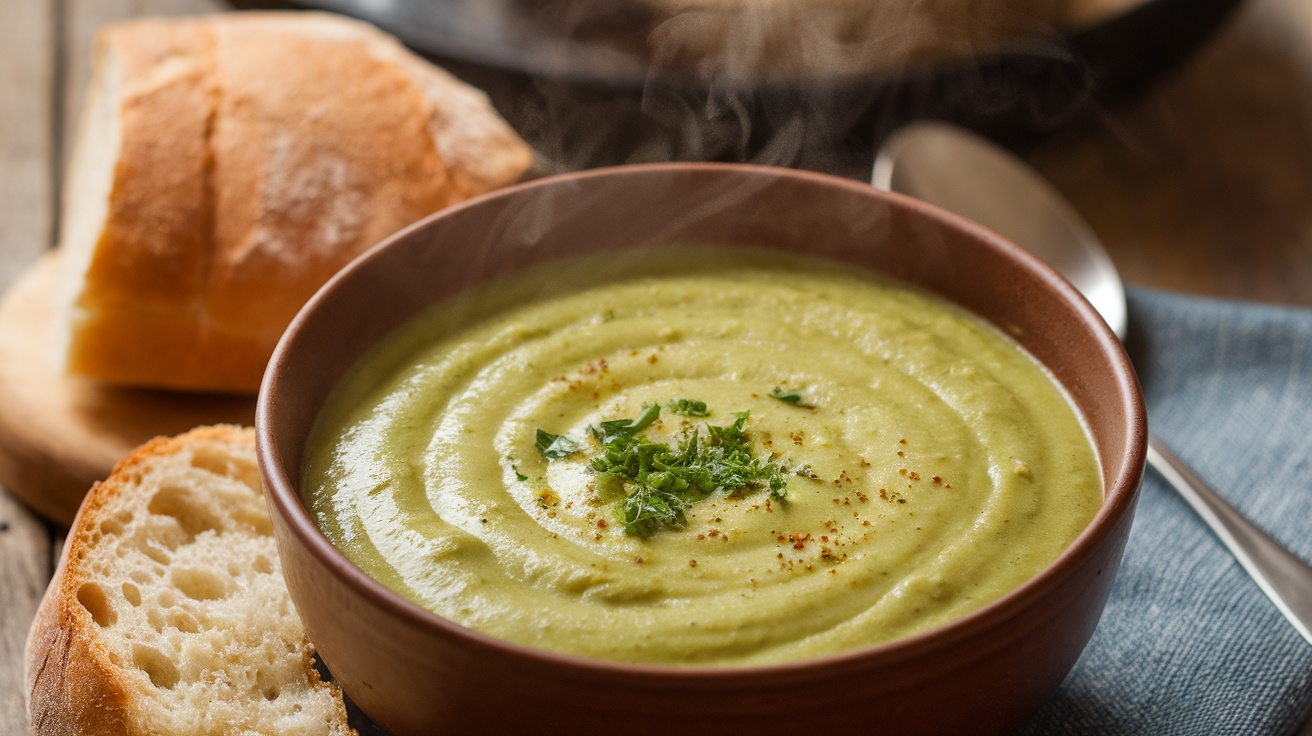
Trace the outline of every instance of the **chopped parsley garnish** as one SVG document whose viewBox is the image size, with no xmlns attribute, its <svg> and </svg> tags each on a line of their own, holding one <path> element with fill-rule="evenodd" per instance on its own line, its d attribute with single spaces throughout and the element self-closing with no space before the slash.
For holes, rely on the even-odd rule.
<svg viewBox="0 0 1312 736">
<path fill-rule="evenodd" d="M 560 459 L 579 451 L 583 448 L 579 443 L 564 436 L 551 434 L 539 428 L 536 432 L 536 439 L 535 446 L 544 457 L 550 460 Z"/>
<path fill-rule="evenodd" d="M 519 482 L 523 482 L 529 479 L 528 477 L 521 473 L 516 464 L 512 459 L 511 464 L 511 468 Z"/>
<path fill-rule="evenodd" d="M 605 446 L 617 437 L 631 437 L 649 426 L 659 418 L 660 407 L 657 403 L 643 406 L 643 412 L 635 419 L 623 419 L 601 422 L 599 427 L 589 426 L 589 432 L 600 442 Z"/>
<path fill-rule="evenodd" d="M 710 415 L 706 402 L 693 399 L 681 398 L 676 398 L 669 401 L 666 406 L 671 413 L 687 417 L 705 417 Z"/>
<path fill-rule="evenodd" d="M 769 396 L 791 404 L 798 405 L 802 398 L 801 394 L 794 391 L 786 392 L 777 387 L 770 392 Z"/>
<path fill-rule="evenodd" d="M 781 463 L 754 456 L 751 437 L 746 428 L 750 414 L 746 411 L 734 414 L 735 421 L 728 425 L 685 426 L 674 449 L 668 443 L 651 441 L 643 432 L 660 418 L 661 404 L 647 404 L 636 418 L 604 421 L 587 429 L 602 449 L 588 464 L 598 477 L 598 486 L 619 496 L 615 513 L 629 536 L 647 537 L 665 528 L 681 528 L 686 522 L 686 508 L 716 492 L 739 496 L 767 489 L 775 500 L 785 500 L 787 492 L 786 470 Z M 537 428 L 536 447 L 549 461 L 564 458 L 583 449 L 579 442 Z M 673 398 L 667 405 L 672 412 L 701 418 L 710 414 L 704 401 Z M 526 480 L 512 464 L 512 468 L 521 481 Z"/>
<path fill-rule="evenodd" d="M 602 446 L 602 452 L 589 463 L 602 480 L 619 485 L 624 495 L 617 505 L 616 514 L 629 536 L 647 537 L 665 528 L 682 527 L 686 522 L 686 509 L 696 502 L 718 492 L 740 495 L 767 489 L 775 499 L 784 500 L 787 488 L 782 465 L 753 456 L 750 437 L 746 431 L 749 412 L 738 413 L 733 424 L 722 426 L 705 425 L 705 436 L 698 427 L 685 432 L 675 449 L 666 443 L 652 441 L 640 432 L 659 417 L 660 405 L 646 405 L 638 419 L 602 422 L 599 427 L 590 427 L 590 431 Z"/>
</svg>

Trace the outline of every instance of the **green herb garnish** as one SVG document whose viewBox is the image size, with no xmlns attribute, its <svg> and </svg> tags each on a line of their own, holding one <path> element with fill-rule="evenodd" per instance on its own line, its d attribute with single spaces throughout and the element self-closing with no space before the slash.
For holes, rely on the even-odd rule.
<svg viewBox="0 0 1312 736">
<path fill-rule="evenodd" d="M 801 394 L 797 392 L 785 392 L 777 387 L 770 392 L 769 396 L 791 404 L 798 405 L 802 398 Z"/>
<path fill-rule="evenodd" d="M 693 399 L 681 398 L 676 398 L 669 401 L 666 406 L 672 413 L 688 417 L 705 417 L 710 415 L 706 402 Z"/>
<path fill-rule="evenodd" d="M 579 443 L 564 436 L 551 434 L 539 428 L 536 432 L 536 439 L 535 446 L 544 457 L 550 460 L 560 459 L 579 451 L 583 448 Z"/>
<path fill-rule="evenodd" d="M 635 419 L 623 419 L 601 422 L 599 427 L 589 426 L 588 430 L 596 439 L 604 445 L 619 437 L 632 437 L 649 426 L 659 418 L 660 407 L 657 403 L 643 406 L 643 412 Z"/>
<path fill-rule="evenodd" d="M 511 468 L 519 482 L 524 482 L 529 478 L 520 472 L 515 461 L 512 458 L 510 461 Z"/>
<path fill-rule="evenodd" d="M 615 511 L 627 535 L 645 537 L 668 527 L 682 527 L 686 522 L 685 509 L 715 492 L 742 494 L 768 489 L 774 498 L 781 500 L 786 496 L 785 470 L 778 464 L 753 456 L 750 438 L 746 430 L 749 412 L 738 413 L 733 424 L 723 426 L 705 425 L 705 437 L 697 427 L 684 434 L 675 450 L 669 444 L 652 441 L 640 432 L 659 417 L 660 406 L 647 405 L 637 419 L 602 422 L 599 427 L 590 427 L 590 432 L 602 444 L 602 453 L 591 461 L 591 468 L 605 480 L 619 483 L 625 493 Z"/>
</svg>

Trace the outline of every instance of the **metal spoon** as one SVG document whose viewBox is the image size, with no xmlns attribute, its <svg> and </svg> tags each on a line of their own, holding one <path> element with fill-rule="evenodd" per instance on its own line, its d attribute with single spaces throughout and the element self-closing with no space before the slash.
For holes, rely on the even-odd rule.
<svg viewBox="0 0 1312 736">
<path fill-rule="evenodd" d="M 1086 297 L 1120 339 L 1124 339 L 1127 325 L 1125 292 L 1115 267 L 1090 227 L 1058 192 L 1022 161 L 981 137 L 947 124 L 925 122 L 905 127 L 885 142 L 876 159 L 871 182 L 878 188 L 907 194 L 969 218 L 1005 236 L 1034 253 L 1065 276 Z M 1308 642 L 1312 644 L 1312 566 L 1299 559 L 1234 509 L 1154 436 L 1149 435 L 1148 462 L 1178 492 L 1227 547 L 1287 619 Z"/>
</svg>

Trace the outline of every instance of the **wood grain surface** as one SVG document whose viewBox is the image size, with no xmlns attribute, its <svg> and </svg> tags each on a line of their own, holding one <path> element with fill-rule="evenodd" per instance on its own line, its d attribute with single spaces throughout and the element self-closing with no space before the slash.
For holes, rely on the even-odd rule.
<svg viewBox="0 0 1312 736">
<path fill-rule="evenodd" d="M 1042 146 L 1031 159 L 1086 215 L 1130 283 L 1224 297 L 1312 306 L 1312 3 L 1307 0 L 1251 0 L 1238 18 L 1194 59 L 1142 97 Z M 0 289 L 4 290 L 57 239 L 58 202 L 55 195 L 68 158 L 90 70 L 94 31 L 106 23 L 135 16 L 188 14 L 221 9 L 217 0 L 10 0 L 0 30 Z M 6 493 L 0 490 L 0 734 L 29 735 L 22 693 L 22 648 L 37 602 L 49 579 L 63 539 L 62 531 L 41 521 Z M 493 95 L 503 104 L 517 104 L 514 85 L 504 85 Z M 1312 736 L 1312 720 L 1299 733 Z M 496 84 L 492 75 L 475 81 Z"/>
<path fill-rule="evenodd" d="M 0 24 L 0 67 L 6 75 L 0 83 L 0 149 L 5 157 L 0 164 L 0 289 L 7 288 L 19 271 L 51 244 L 54 209 L 54 105 L 57 51 L 51 46 L 55 23 L 52 2 L 32 0 L 5 5 L 5 21 Z M 50 564 L 51 533 L 48 527 L 8 494 L 0 490 L 0 734 L 28 734 L 23 685 L 23 651 L 27 630 L 53 568 Z"/>
</svg>

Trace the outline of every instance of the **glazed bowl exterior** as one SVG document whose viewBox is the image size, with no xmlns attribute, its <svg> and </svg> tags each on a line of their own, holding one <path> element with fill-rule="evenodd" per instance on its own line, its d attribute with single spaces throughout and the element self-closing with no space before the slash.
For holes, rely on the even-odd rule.
<svg viewBox="0 0 1312 736">
<path fill-rule="evenodd" d="M 1089 640 L 1103 609 L 1125 546 L 1145 461 L 1146 419 L 1138 383 L 1120 343 L 1074 288 L 1020 248 L 982 228 L 931 206 L 845 179 L 783 169 L 717 164 L 664 164 L 596 170 L 532 182 L 452 207 L 400 232 L 344 269 L 307 304 L 282 338 L 265 377 L 256 413 L 259 457 L 289 592 L 320 655 L 344 690 L 371 718 L 398 736 L 449 733 L 587 733 L 613 729 L 655 734 L 789 733 L 844 727 L 848 733 L 954 734 L 1007 732 L 1021 726 L 1056 689 Z M 385 588 L 348 561 L 316 527 L 298 496 L 306 443 L 321 406 L 344 375 L 378 340 L 434 303 L 484 281 L 566 256 L 692 242 L 784 250 L 833 259 L 922 286 L 992 322 L 1023 345 L 1062 384 L 1086 420 L 1104 475 L 1104 502 L 1093 521 L 1059 559 L 1022 587 L 963 619 L 913 637 L 840 655 L 774 666 L 709 668 L 628 665 L 545 652 L 490 638 L 440 618 Z"/>
</svg>

